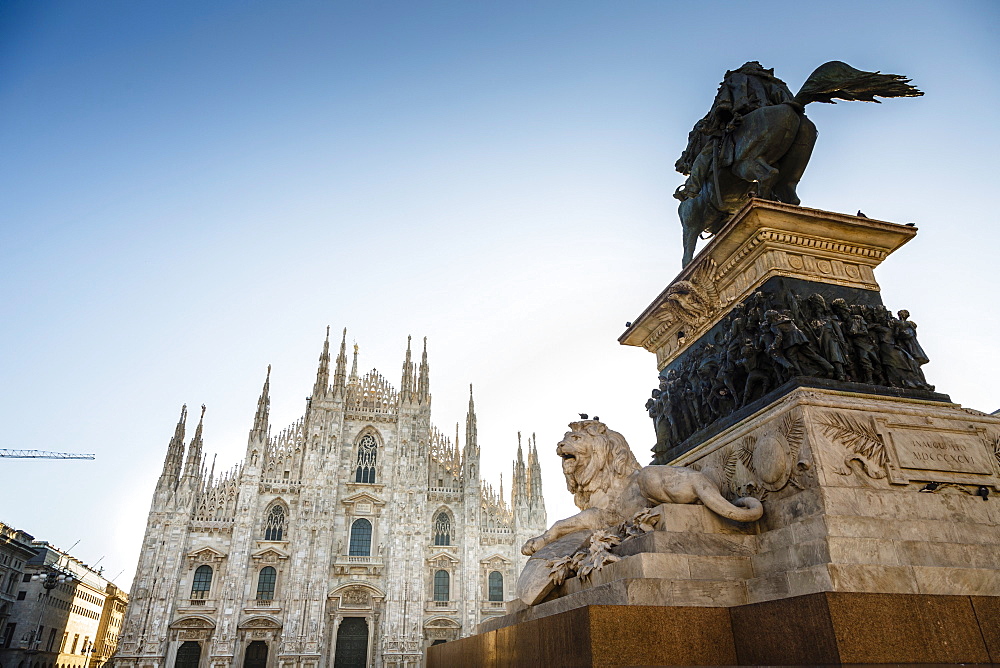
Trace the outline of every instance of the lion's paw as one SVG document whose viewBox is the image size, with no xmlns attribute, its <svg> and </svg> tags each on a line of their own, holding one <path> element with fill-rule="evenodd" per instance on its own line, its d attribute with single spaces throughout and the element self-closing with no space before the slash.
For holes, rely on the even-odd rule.
<svg viewBox="0 0 1000 668">
<path fill-rule="evenodd" d="M 521 549 L 521 553 L 527 556 L 531 556 L 545 545 L 541 536 L 527 540 Z"/>
</svg>

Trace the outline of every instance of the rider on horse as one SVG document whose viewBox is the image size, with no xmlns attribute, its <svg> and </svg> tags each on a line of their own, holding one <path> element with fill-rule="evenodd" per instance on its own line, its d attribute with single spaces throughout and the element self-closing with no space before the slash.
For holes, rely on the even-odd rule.
<svg viewBox="0 0 1000 668">
<path fill-rule="evenodd" d="M 750 61 L 734 71 L 727 71 L 709 113 L 697 123 L 689 134 L 687 147 L 675 164 L 676 171 L 689 176 L 686 182 L 677 189 L 673 196 L 681 201 L 698 196 L 715 163 L 715 168 L 732 166 L 734 158 L 734 144 L 733 135 L 745 115 L 761 107 L 792 102 L 794 97 L 785 82 L 774 76 L 773 69 L 765 69 L 756 61 Z"/>
</svg>

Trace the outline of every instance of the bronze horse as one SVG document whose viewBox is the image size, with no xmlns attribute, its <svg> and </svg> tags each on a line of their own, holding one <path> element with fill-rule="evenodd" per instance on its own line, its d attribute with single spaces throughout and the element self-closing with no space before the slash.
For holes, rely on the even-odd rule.
<svg viewBox="0 0 1000 668">
<path fill-rule="evenodd" d="M 691 135 L 695 150 L 702 145 L 703 175 L 696 179 L 694 174 L 678 192 L 680 217 L 683 229 L 683 266 L 691 262 L 698 237 L 704 232 L 714 235 L 751 196 L 799 205 L 796 187 L 807 165 L 817 138 L 816 126 L 805 115 L 804 106 L 815 101 L 831 103 L 836 99 L 879 102 L 874 97 L 910 97 L 923 95 L 905 77 L 857 70 L 842 62 L 832 61 L 815 70 L 793 98 L 785 84 L 755 63 L 749 63 L 734 72 L 728 72 L 711 111 Z M 685 175 L 698 170 L 690 142 L 688 149 L 678 162 L 678 170 Z M 727 87 L 738 91 L 729 97 L 743 96 L 740 102 L 723 96 Z"/>
</svg>

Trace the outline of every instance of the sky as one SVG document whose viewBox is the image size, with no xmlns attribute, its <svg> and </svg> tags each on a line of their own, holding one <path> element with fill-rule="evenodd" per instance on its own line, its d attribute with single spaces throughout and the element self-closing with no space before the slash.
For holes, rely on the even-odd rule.
<svg viewBox="0 0 1000 668">
<path fill-rule="evenodd" d="M 206 405 L 205 448 L 224 469 L 242 458 L 266 367 L 270 363 L 273 432 L 302 416 L 327 324 L 359 345 L 361 370 L 378 368 L 397 388 L 407 337 L 427 337 L 434 423 L 448 434 L 465 416 L 469 383 L 474 384 L 484 471 L 493 485 L 508 484 L 519 432 L 537 435 L 550 522 L 575 512 L 553 448 L 577 413 L 595 414 L 624 435 L 643 464 L 655 439 L 643 404 L 657 381 L 654 355 L 619 345 L 616 337 L 680 271 L 681 239 L 673 191 L 684 179 L 672 169 L 694 123 L 707 111 L 724 72 L 756 59 L 796 90 L 814 68 L 829 60 L 911 77 L 925 97 L 808 107 L 821 135 L 799 189 L 804 206 L 917 225 L 920 233 L 876 270 L 886 305 L 910 310 L 930 358 L 927 379 L 964 406 L 988 412 L 1000 409 L 996 264 L 1000 240 L 992 204 L 1000 131 L 997 127 L 1000 6 L 992 2 L 437 2 L 101 1 L 4 0 L 0 5 L 0 288 L 5 324 L 0 333 L 0 408 L 7 448 L 96 453 L 94 461 L 0 459 L 0 520 L 66 549 L 127 588 L 135 569 L 151 496 L 181 404 Z"/>
</svg>

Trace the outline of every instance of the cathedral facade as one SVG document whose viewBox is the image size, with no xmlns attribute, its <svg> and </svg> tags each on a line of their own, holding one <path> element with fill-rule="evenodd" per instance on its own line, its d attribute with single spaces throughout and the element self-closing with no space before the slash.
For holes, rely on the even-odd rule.
<svg viewBox="0 0 1000 668">
<path fill-rule="evenodd" d="M 519 441 L 509 500 L 482 481 L 475 413 L 471 390 L 463 444 L 446 436 L 432 424 L 426 339 L 420 365 L 413 363 L 408 342 L 398 391 L 375 369 L 359 378 L 355 345 L 351 372 L 347 373 L 346 330 L 331 374 L 329 331 L 320 358 L 315 385 L 303 417 L 274 436 L 269 423 L 269 371 L 257 408 L 243 463 L 221 474 L 207 467 L 202 452 L 202 420 L 185 447 L 186 408 L 182 410 L 157 483 L 115 665 L 132 668 L 345 668 L 349 667 L 412 668 L 422 665 L 425 647 L 474 633 L 478 622 L 502 612 L 525 560 L 519 546 L 547 528 L 540 473 L 534 439 L 528 441 L 526 461 Z"/>
</svg>

